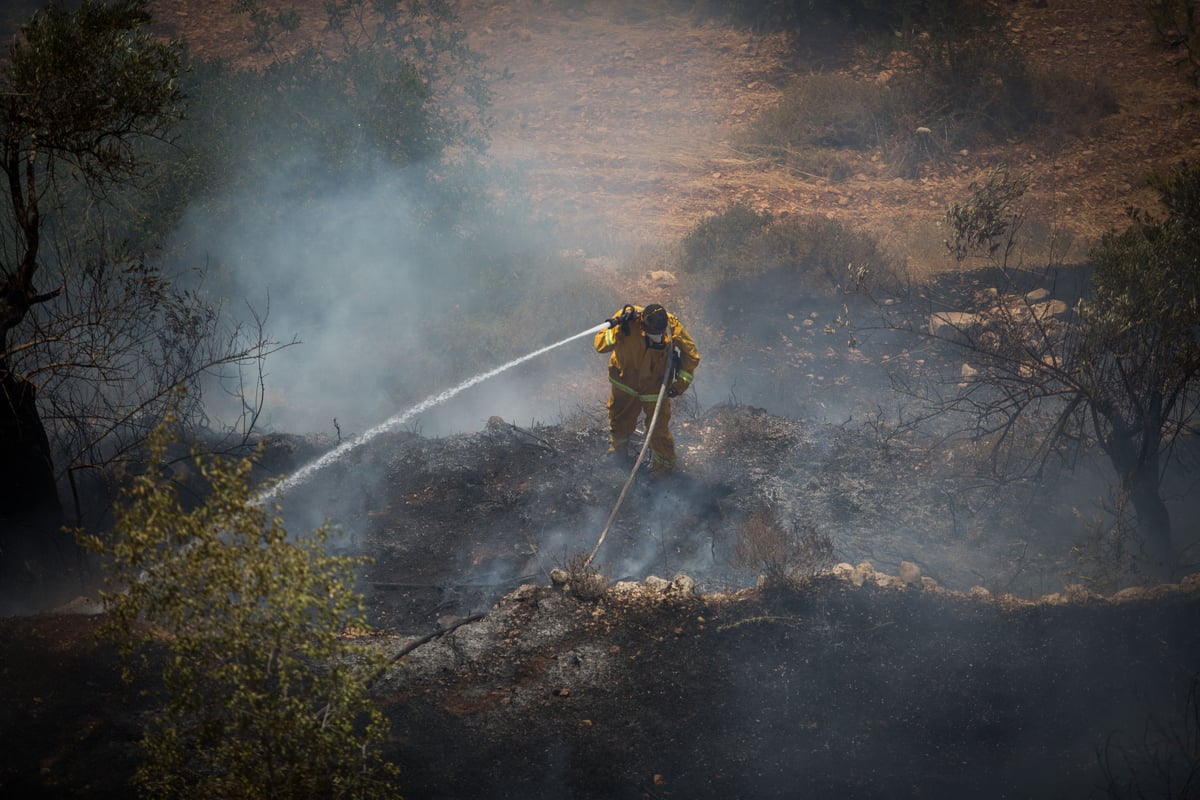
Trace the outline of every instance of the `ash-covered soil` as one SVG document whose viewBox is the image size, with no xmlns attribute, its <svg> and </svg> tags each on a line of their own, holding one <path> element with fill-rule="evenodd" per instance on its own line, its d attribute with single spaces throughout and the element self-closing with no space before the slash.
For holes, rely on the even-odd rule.
<svg viewBox="0 0 1200 800">
<path fill-rule="evenodd" d="M 828 578 L 798 593 L 693 595 L 683 583 L 620 586 L 596 601 L 581 601 L 562 588 L 525 586 L 504 599 L 483 621 L 467 625 L 417 651 L 380 686 L 395 726 L 395 748 L 415 797 L 607 798 L 930 797 L 1023 798 L 1130 796 L 1130 781 L 1147 796 L 1167 796 L 1167 776 L 1177 790 L 1197 769 L 1196 753 L 1179 751 L 1196 743 L 1196 668 L 1200 663 L 1197 589 L 1164 591 L 1157 601 L 1009 604 Z"/>
<path fill-rule="evenodd" d="M 975 586 L 1026 597 L 1062 588 L 1071 542 L 1046 507 L 1032 508 L 1025 490 L 1000 491 L 991 483 L 974 488 L 959 464 L 932 457 L 867 423 L 827 423 L 781 418 L 750 406 L 723 405 L 672 420 L 682 467 L 671 480 L 654 480 L 644 463 L 625 496 L 593 564 L 611 581 L 688 575 L 704 593 L 754 585 L 760 566 L 737 558 L 738 530 L 750 515 L 768 509 L 784 527 L 809 526 L 833 540 L 835 560 L 856 564 L 863 561 L 894 575 L 906 560 L 942 587 L 965 592 Z M 600 414 L 557 424 L 525 427 L 493 417 L 483 431 L 434 439 L 409 432 L 379 436 L 279 499 L 291 530 L 310 528 L 329 517 L 346 532 L 341 547 L 373 558 L 361 581 L 377 625 L 398 632 L 422 632 L 448 619 L 485 610 L 498 598 L 524 582 L 549 583 L 551 571 L 593 551 L 626 483 L 630 467 L 606 457 L 607 431 Z M 306 452 L 295 440 L 279 438 L 270 461 Z"/>
<path fill-rule="evenodd" d="M 739 798 L 804 797 L 999 798 L 1188 797 L 1197 775 L 1200 584 L 1195 581 L 1111 598 L 1054 596 L 1035 603 L 919 589 L 887 576 L 852 574 L 822 578 L 797 591 L 697 594 L 687 579 L 619 583 L 599 596 L 580 597 L 570 586 L 522 584 L 479 619 L 455 628 L 399 658 L 375 691 L 393 724 L 386 754 L 401 765 L 405 798 Z M 95 643 L 96 616 L 41 615 L 0 620 L 4 702 L 0 704 L 0 787 L 5 797 L 127 798 L 145 695 L 118 682 L 112 651 Z M 365 643 L 398 654 L 413 637 L 380 635 Z"/>
<path fill-rule="evenodd" d="M 1197 779 L 1200 580 L 1100 596 L 1061 583 L 1050 526 L 1001 491 L 971 492 L 960 467 L 940 465 L 893 436 L 884 447 L 874 426 L 785 419 L 748 406 L 725 405 L 681 415 L 674 427 L 684 462 L 682 474 L 666 483 L 638 475 L 596 560 L 606 585 L 582 581 L 576 556 L 591 551 L 623 485 L 627 469 L 606 460 L 603 420 L 584 415 L 558 424 L 523 427 L 494 418 L 483 431 L 434 439 L 409 432 L 378 436 L 279 499 L 292 527 L 331 517 L 347 531 L 340 546 L 373 557 L 360 583 L 379 631 L 363 641 L 393 655 L 430 633 L 433 638 L 396 661 L 375 692 L 394 724 L 387 755 L 402 765 L 406 798 L 1046 797 L 1169 796 L 1164 786 Z M 81 601 L 55 613 L 0 620 L 0 796 L 127 798 L 149 674 L 131 688 L 120 684 L 115 654 L 96 640 L 97 609 Z M 748 515 L 769 505 L 829 534 L 841 565 L 797 588 L 755 588 L 754 569 L 736 558 L 736 533 Z M 279 436 L 268 449 L 264 468 L 289 472 L 322 452 L 323 444 Z M 1032 574 L 1057 589 L 1044 597 L 1032 590 Z"/>
</svg>

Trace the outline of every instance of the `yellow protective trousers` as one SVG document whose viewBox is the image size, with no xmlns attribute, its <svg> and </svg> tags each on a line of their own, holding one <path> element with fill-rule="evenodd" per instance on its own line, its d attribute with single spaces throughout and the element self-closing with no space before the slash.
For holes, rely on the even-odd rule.
<svg viewBox="0 0 1200 800">
<path fill-rule="evenodd" d="M 622 453 L 627 452 L 630 436 L 636 428 L 640 416 L 644 414 L 647 427 L 653 417 L 657 395 L 641 395 L 614 380 L 611 395 L 607 405 L 610 427 L 610 450 Z M 669 426 L 671 415 L 671 400 L 664 395 L 656 424 L 650 438 L 652 457 L 651 467 L 653 471 L 669 472 L 674 469 L 676 461 L 675 445 Z"/>
</svg>

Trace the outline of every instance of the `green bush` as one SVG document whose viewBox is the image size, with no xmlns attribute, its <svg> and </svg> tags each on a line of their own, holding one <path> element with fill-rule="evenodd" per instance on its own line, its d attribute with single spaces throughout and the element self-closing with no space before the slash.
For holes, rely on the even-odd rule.
<svg viewBox="0 0 1200 800">
<path fill-rule="evenodd" d="M 892 131 L 895 114 L 890 108 L 890 95 L 884 87 L 856 80 L 848 76 L 831 74 L 815 74 L 802 77 L 784 91 L 779 103 L 760 114 L 738 144 L 749 153 L 766 157 L 783 164 L 800 173 L 836 181 L 848 177 L 850 168 L 846 161 L 830 154 L 826 148 L 870 149 L 883 143 Z"/>
<path fill-rule="evenodd" d="M 733 283 L 750 276 L 780 272 L 804 287 L 803 291 L 811 296 L 831 294 L 847 281 L 847 268 L 875 270 L 885 269 L 889 259 L 879 248 L 873 237 L 822 215 L 776 218 L 765 212 L 756 212 L 743 205 L 735 205 L 723 212 L 703 220 L 685 237 L 680 270 Z"/>
<path fill-rule="evenodd" d="M 1141 0 L 1155 31 L 1156 38 L 1167 49 L 1182 51 L 1181 66 L 1186 65 L 1188 79 L 1193 86 L 1200 85 L 1200 2 L 1196 0 Z"/>
<path fill-rule="evenodd" d="M 289 537 L 279 519 L 252 494 L 250 460 L 234 464 L 197 456 L 194 469 L 208 486 L 202 502 L 186 511 L 166 460 L 167 438 L 162 427 L 151 438 L 147 470 L 130 483 L 116 509 L 116 525 L 111 539 L 80 535 L 84 545 L 108 558 L 108 630 L 126 653 L 162 654 L 163 703 L 147 721 L 143 742 L 146 758 L 136 777 L 146 797 L 252 798 L 394 798 L 394 770 L 375 749 L 386 735 L 386 721 L 367 696 L 368 684 L 386 662 L 383 655 L 354 644 L 343 632 L 366 627 L 360 597 L 351 590 L 357 559 L 325 555 L 327 527 L 305 537 Z"/>
<path fill-rule="evenodd" d="M 719 213 L 702 219 L 682 240 L 683 253 L 681 267 L 684 271 L 719 274 L 738 271 L 748 255 L 746 249 L 771 224 L 773 217 L 769 212 L 759 212 L 743 204 L 737 203 Z"/>
<path fill-rule="evenodd" d="M 1090 133 L 1100 118 L 1116 110 L 1115 94 L 1107 82 L 1079 78 L 1059 70 L 1042 72 L 1030 68 L 1008 35 L 1004 15 L 990 3 L 956 0 L 857 0 L 851 3 L 825 3 L 814 0 L 764 0 L 727 10 L 735 18 L 790 29 L 836 22 L 846 45 L 866 45 L 881 63 L 899 51 L 905 64 L 885 86 L 829 73 L 802 77 L 784 89 L 780 103 L 762 113 L 739 143 L 747 152 L 773 159 L 799 173 L 836 181 L 853 171 L 849 159 L 834 152 L 839 148 L 862 151 L 879 149 L 898 174 L 911 178 L 955 152 L 991 141 L 1060 132 L 1070 135 Z"/>
<path fill-rule="evenodd" d="M 1100 120 L 1119 111 L 1116 89 L 1106 79 L 1094 76 L 1083 77 L 1066 69 L 1035 69 L 1031 73 L 1032 88 L 1035 104 L 1035 118 L 1040 136 L 1055 133 L 1067 136 L 1086 136 L 1094 134 Z"/>
</svg>

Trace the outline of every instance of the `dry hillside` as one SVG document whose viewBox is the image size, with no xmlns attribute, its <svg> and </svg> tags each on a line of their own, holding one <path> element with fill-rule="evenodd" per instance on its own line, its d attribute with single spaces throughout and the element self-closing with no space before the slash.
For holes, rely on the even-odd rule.
<svg viewBox="0 0 1200 800">
<path fill-rule="evenodd" d="M 738 200 L 775 213 L 822 213 L 865 226 L 898 254 L 925 262 L 943 259 L 935 225 L 946 205 L 991 166 L 1005 164 L 1030 169 L 1034 177 L 1029 200 L 1048 223 L 1065 226 L 1085 242 L 1122 222 L 1125 208 L 1153 203 L 1141 180 L 1146 169 L 1195 158 L 1200 151 L 1200 110 L 1175 54 L 1158 46 L 1140 4 L 1088 0 L 1023 0 L 1003 3 L 1011 15 L 1010 30 L 1030 62 L 1112 84 L 1120 109 L 1084 135 L 1063 134 L 960 153 L 916 179 L 901 179 L 877 153 L 858 156 L 854 177 L 838 184 L 812 179 L 739 154 L 730 143 L 733 134 L 777 98 L 790 77 L 816 67 L 790 56 L 784 39 L 697 21 L 691 16 L 632 1 L 511 0 L 511 2 L 455 2 L 473 47 L 509 79 L 496 82 L 492 159 L 525 175 L 537 210 L 560 221 L 592 256 L 618 245 L 653 243 L 682 234 L 700 218 Z M 252 62 L 245 19 L 230 14 L 225 4 L 190 0 L 150 3 L 163 28 L 186 37 L 197 50 Z M 841 69 L 865 81 L 887 81 L 889 68 L 849 53 Z M 296 1 L 313 32 L 322 18 L 319 1 Z"/>
</svg>

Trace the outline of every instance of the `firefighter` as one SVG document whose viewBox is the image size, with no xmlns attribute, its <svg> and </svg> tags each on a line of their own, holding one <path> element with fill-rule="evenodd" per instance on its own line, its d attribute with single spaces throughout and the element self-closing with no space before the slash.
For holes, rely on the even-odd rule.
<svg viewBox="0 0 1200 800">
<path fill-rule="evenodd" d="M 629 438 L 643 413 L 648 425 L 653 416 L 658 396 L 674 353 L 678 353 L 674 379 L 669 388 L 650 439 L 652 454 L 651 471 L 658 476 L 670 475 L 676 464 L 674 441 L 669 426 L 671 411 L 670 399 L 679 396 L 689 387 L 700 359 L 694 340 L 675 315 L 667 312 L 661 304 L 649 304 L 643 308 L 630 305 L 608 320 L 609 327 L 595 335 L 594 347 L 598 353 L 611 353 L 609 363 L 610 397 L 607 404 L 610 426 L 610 453 L 621 459 L 629 459 Z"/>
</svg>

